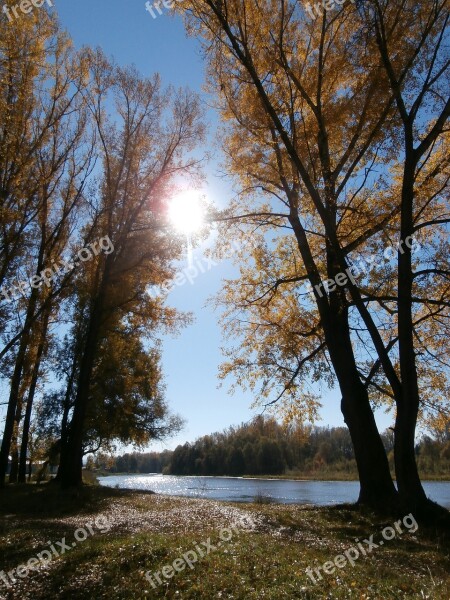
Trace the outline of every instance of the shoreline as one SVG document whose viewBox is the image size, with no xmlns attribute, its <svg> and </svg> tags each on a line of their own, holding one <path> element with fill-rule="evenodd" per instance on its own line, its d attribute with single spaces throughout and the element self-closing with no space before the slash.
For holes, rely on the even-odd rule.
<svg viewBox="0 0 450 600">
<path fill-rule="evenodd" d="M 339 477 L 335 474 L 325 478 L 312 475 L 286 476 L 266 475 L 246 475 L 242 476 L 220 475 L 177 475 L 158 473 L 121 473 L 99 472 L 91 471 L 97 477 L 141 476 L 158 476 L 162 475 L 168 477 L 210 479 L 227 479 L 250 480 L 273 481 L 299 481 L 310 482 L 314 481 L 326 483 L 327 482 L 337 482 L 341 483 L 350 482 L 359 482 L 357 476 L 353 476 L 349 478 Z M 421 478 L 421 482 L 450 483 L 450 475 L 448 478 L 428 476 Z M 397 480 L 393 478 L 394 483 Z"/>
</svg>

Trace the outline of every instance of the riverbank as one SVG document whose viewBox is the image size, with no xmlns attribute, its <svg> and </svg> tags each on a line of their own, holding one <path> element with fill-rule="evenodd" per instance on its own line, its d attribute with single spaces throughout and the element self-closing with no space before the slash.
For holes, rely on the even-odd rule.
<svg viewBox="0 0 450 600">
<path fill-rule="evenodd" d="M 7 487 L 0 495 L 1 536 L 0 551 L 2 562 L 0 569 L 7 573 L 47 550 L 52 559 L 42 565 L 37 558 L 34 569 L 10 587 L 0 578 L 0 598 L 46 600 L 61 598 L 90 599 L 108 598 L 121 599 L 169 598 L 196 599 L 230 598 L 246 600 L 306 598 L 383 598 L 440 599 L 450 597 L 449 558 L 450 544 L 448 534 L 420 526 L 415 532 L 411 519 L 401 524 L 402 534 L 393 528 L 394 538 L 372 549 L 364 540 L 379 542 L 384 531 L 394 525 L 394 519 L 381 519 L 350 506 L 320 508 L 284 505 L 237 504 L 175 497 L 90 486 L 76 493 L 61 493 L 55 485 Z M 347 554 L 352 560 L 340 567 L 325 564 Z M 308 568 L 319 569 L 320 580 L 315 571 L 306 572 Z M 361 540 L 361 551 L 355 539 Z"/>
<path fill-rule="evenodd" d="M 208 499 L 226 502 L 236 502 L 247 503 L 263 497 L 272 501 L 285 504 L 305 504 L 317 506 L 322 506 L 356 502 L 360 491 L 360 486 L 358 481 L 287 480 L 266 478 L 267 479 L 235 477 L 177 476 L 155 474 L 133 474 L 129 475 L 114 475 L 106 477 L 99 477 L 100 484 L 107 487 L 140 491 L 153 491 L 157 493 L 166 495 Z M 450 482 L 423 482 L 426 495 L 436 502 L 450 509 Z"/>
<path fill-rule="evenodd" d="M 315 473 L 307 472 L 295 472 L 278 475 L 247 475 L 242 478 L 250 479 L 284 480 L 297 481 L 358 481 L 358 473 L 345 473 L 332 471 L 328 473 L 319 472 Z M 426 475 L 421 477 L 421 481 L 437 481 L 450 482 L 450 477 L 449 473 L 444 475 Z M 392 474 L 393 480 L 396 481 L 394 474 Z"/>
<path fill-rule="evenodd" d="M 247 475 L 239 476 L 240 479 L 282 480 L 299 481 L 358 481 L 358 476 L 357 472 L 328 471 L 330 472 L 290 472 L 279 475 Z M 118 472 L 113 472 L 100 469 L 92 472 L 96 477 L 137 475 L 145 475 L 148 473 Z M 437 481 L 450 482 L 450 474 L 446 473 L 441 475 L 425 474 L 421 476 L 421 481 Z M 192 477 L 221 477 L 225 478 L 232 477 L 227 475 L 223 476 L 204 475 L 188 475 Z M 395 482 L 395 475 L 392 474 L 393 479 Z"/>
</svg>

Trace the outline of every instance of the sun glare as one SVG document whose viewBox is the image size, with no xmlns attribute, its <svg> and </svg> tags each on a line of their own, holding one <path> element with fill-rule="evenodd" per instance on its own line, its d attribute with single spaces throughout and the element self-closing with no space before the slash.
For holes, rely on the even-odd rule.
<svg viewBox="0 0 450 600">
<path fill-rule="evenodd" d="M 169 207 L 169 217 L 173 226 L 179 233 L 190 234 L 194 233 L 200 229 L 204 222 L 204 216 L 202 207 L 200 201 L 200 195 L 199 191 L 193 190 L 186 190 L 173 198 L 170 202 Z"/>
</svg>

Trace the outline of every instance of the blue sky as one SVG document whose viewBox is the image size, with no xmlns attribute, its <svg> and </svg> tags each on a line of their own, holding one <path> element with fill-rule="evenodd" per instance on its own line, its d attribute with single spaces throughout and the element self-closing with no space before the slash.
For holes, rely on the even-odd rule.
<svg viewBox="0 0 450 600">
<path fill-rule="evenodd" d="M 208 298 L 220 289 L 222 279 L 233 276 L 235 272 L 229 263 L 224 262 L 196 278 L 193 285 L 187 284 L 174 290 L 169 296 L 170 304 L 180 309 L 194 312 L 195 323 L 184 329 L 177 338 L 164 338 L 163 362 L 167 386 L 167 399 L 172 410 L 185 418 L 187 423 L 181 434 L 163 444 L 152 444 L 151 449 L 173 448 L 178 444 L 250 419 L 256 413 L 249 408 L 253 397 L 240 393 L 230 397 L 226 386 L 218 390 L 217 372 L 221 359 L 220 347 L 223 343 L 218 322 L 218 314 L 205 305 Z M 77 47 L 84 45 L 99 46 L 121 65 L 133 63 L 144 76 L 159 72 L 165 85 L 187 86 L 200 93 L 204 77 L 204 67 L 197 41 L 186 37 L 181 20 L 169 16 L 166 11 L 155 19 L 146 11 L 144 0 L 55 0 L 54 4 L 62 24 L 69 32 Z M 221 156 L 216 155 L 216 160 L 207 169 L 207 191 L 210 199 L 223 206 L 231 194 L 230 188 L 215 175 L 215 167 Z M 343 419 L 339 409 L 339 394 L 332 392 L 323 397 L 322 424 L 343 425 Z M 208 116 L 211 123 L 211 133 L 214 134 L 215 114 L 210 110 Z M 382 415 L 380 424 L 384 429 L 389 423 L 389 419 Z M 203 261 L 201 249 L 196 252 L 195 259 Z"/>
</svg>

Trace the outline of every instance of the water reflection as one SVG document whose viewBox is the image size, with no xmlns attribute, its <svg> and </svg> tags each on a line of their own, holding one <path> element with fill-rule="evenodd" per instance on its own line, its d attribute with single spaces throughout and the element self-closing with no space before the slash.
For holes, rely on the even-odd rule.
<svg viewBox="0 0 450 600">
<path fill-rule="evenodd" d="M 326 505 L 338 503 L 352 503 L 357 500 L 359 489 L 359 482 L 270 480 L 264 479 L 250 479 L 226 477 L 181 477 L 156 474 L 146 474 L 144 475 L 123 475 L 103 477 L 99 478 L 101 484 L 110 487 L 118 487 L 128 489 L 149 490 L 162 494 L 242 502 L 251 502 L 257 499 L 269 498 L 276 502 L 288 504 L 307 504 Z M 425 482 L 424 485 L 427 495 L 433 500 L 450 509 L 450 482 Z"/>
</svg>

